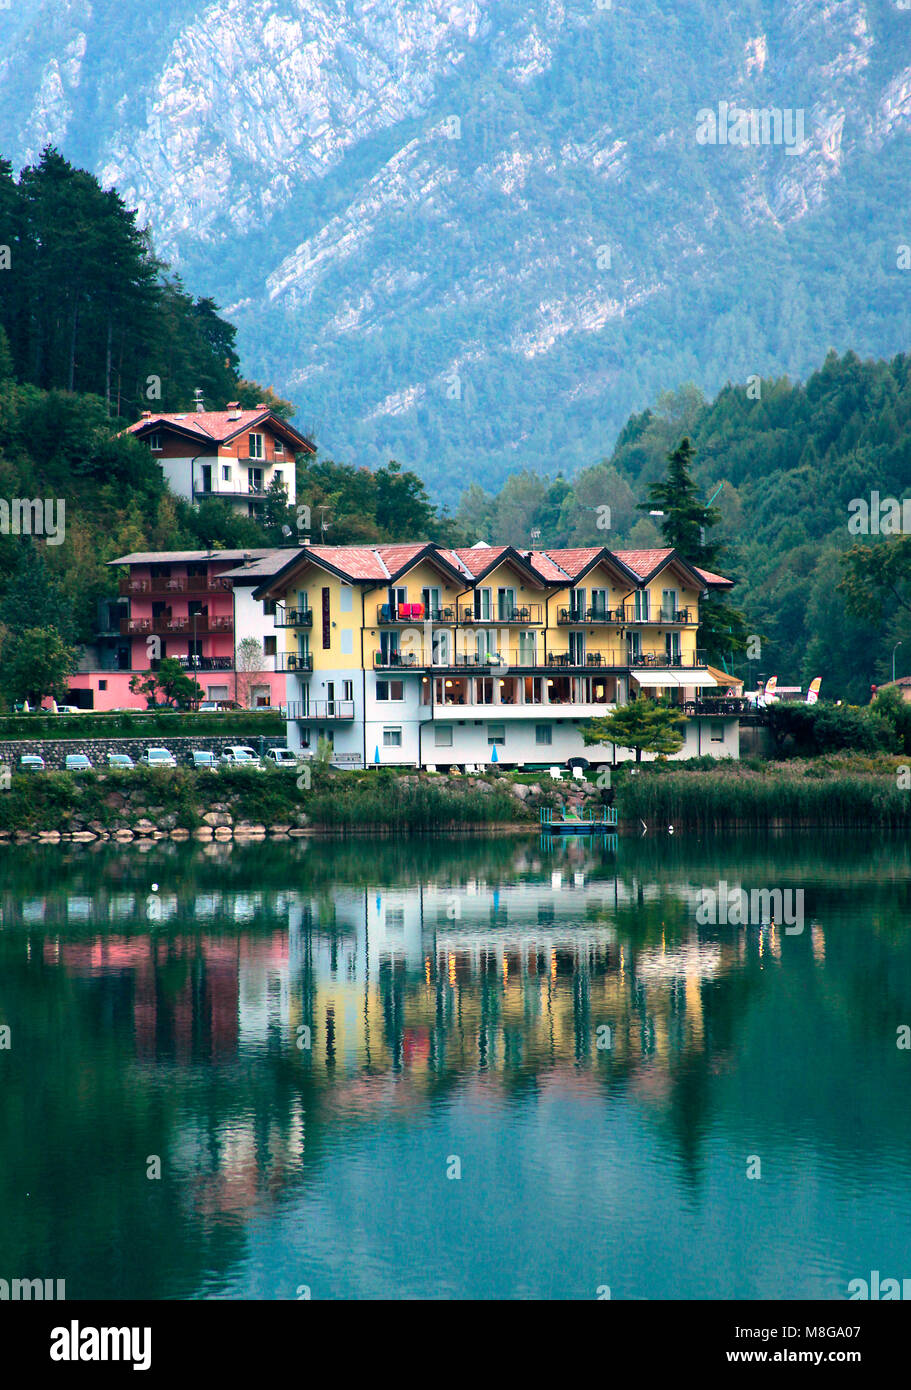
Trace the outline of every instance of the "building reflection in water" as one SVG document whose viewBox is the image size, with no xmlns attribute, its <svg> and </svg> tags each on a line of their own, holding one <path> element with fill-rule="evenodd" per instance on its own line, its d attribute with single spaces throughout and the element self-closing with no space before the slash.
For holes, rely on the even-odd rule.
<svg viewBox="0 0 911 1390">
<path fill-rule="evenodd" d="M 601 848 L 572 843 L 545 851 L 533 843 L 516 848 L 511 875 L 427 875 L 422 883 L 365 885 L 331 881 L 318 890 L 294 887 L 256 891 L 194 887 L 192 873 L 179 888 L 34 896 L 3 902 L 3 924 L 22 926 L 30 963 L 39 949 L 43 968 L 66 973 L 120 1038 L 145 1086 L 164 1068 L 206 1076 L 209 1086 L 222 1070 L 217 1101 L 184 1102 L 170 1142 L 170 1164 L 184 1176 L 197 1215 L 237 1214 L 297 1177 L 331 1125 L 361 1123 L 387 1109 L 415 1115 L 458 1086 L 488 1101 L 528 1090 L 607 1098 L 618 1086 L 654 1104 L 664 1102 L 687 1059 L 698 1058 L 706 1073 L 725 1071 L 732 1042 L 729 1030 L 707 1028 L 706 1011 L 727 979 L 781 960 L 779 929 L 706 928 L 695 925 L 698 886 L 680 874 L 650 880 L 622 867 L 621 859 Z M 814 923 L 810 947 L 817 961 L 825 958 L 824 928 Z"/>
</svg>

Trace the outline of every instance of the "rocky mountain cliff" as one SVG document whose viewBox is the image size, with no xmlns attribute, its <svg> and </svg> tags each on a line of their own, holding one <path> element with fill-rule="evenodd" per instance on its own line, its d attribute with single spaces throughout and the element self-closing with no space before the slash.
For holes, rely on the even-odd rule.
<svg viewBox="0 0 911 1390">
<path fill-rule="evenodd" d="M 570 472 L 607 452 L 629 411 L 689 379 L 708 389 L 755 374 L 806 374 L 830 346 L 885 356 L 909 346 L 911 275 L 901 248 L 911 243 L 911 9 L 906 0 L 742 0 L 738 5 L 618 0 L 170 0 L 164 18 L 141 0 L 0 0 L 0 152 L 21 166 L 49 141 L 117 187 L 150 224 L 155 244 L 196 293 L 213 294 L 237 323 L 245 369 L 299 403 L 299 420 L 333 456 L 376 465 L 394 455 L 423 474 L 439 498 L 452 498 L 473 477 L 490 487 L 518 466 Z"/>
</svg>

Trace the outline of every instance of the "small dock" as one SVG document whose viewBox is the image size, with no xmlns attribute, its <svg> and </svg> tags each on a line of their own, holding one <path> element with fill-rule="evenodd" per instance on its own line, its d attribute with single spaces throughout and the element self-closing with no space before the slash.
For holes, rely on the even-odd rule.
<svg viewBox="0 0 911 1390">
<path fill-rule="evenodd" d="M 594 834 L 616 829 L 618 819 L 616 807 L 600 807 L 600 815 L 590 818 L 568 816 L 564 813 L 560 819 L 554 819 L 553 807 L 540 807 L 541 830 L 549 834 Z"/>
</svg>

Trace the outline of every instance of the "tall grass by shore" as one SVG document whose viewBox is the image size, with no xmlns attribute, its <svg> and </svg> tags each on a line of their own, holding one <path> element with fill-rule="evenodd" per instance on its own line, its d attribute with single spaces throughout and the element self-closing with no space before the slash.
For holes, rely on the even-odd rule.
<svg viewBox="0 0 911 1390">
<path fill-rule="evenodd" d="M 817 760 L 807 763 L 770 764 L 760 768 L 734 763 L 697 771 L 649 770 L 638 776 L 623 776 L 617 789 L 617 805 L 621 819 L 700 830 L 788 826 L 792 827 L 911 829 L 911 791 L 901 784 L 891 759 L 879 765 L 858 760 Z"/>
</svg>

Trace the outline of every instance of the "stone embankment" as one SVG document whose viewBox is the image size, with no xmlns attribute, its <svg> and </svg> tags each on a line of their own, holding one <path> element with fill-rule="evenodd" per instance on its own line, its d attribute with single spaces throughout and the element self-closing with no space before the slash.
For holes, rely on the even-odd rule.
<svg viewBox="0 0 911 1390">
<path fill-rule="evenodd" d="M 188 754 L 195 749 L 203 749 L 214 752 L 218 757 L 229 746 L 252 746 L 257 753 L 261 743 L 264 751 L 269 748 L 286 746 L 283 736 L 248 737 L 175 736 L 164 734 L 157 736 L 109 738 L 71 738 L 63 740 L 34 740 L 0 741 L 0 766 L 7 766 L 13 773 L 19 769 L 21 756 L 36 754 L 44 759 L 49 770 L 64 770 L 66 754 L 86 754 L 95 768 L 106 769 L 108 753 L 126 753 L 138 763 L 150 747 L 167 747 L 179 762 L 186 761 Z"/>
</svg>

